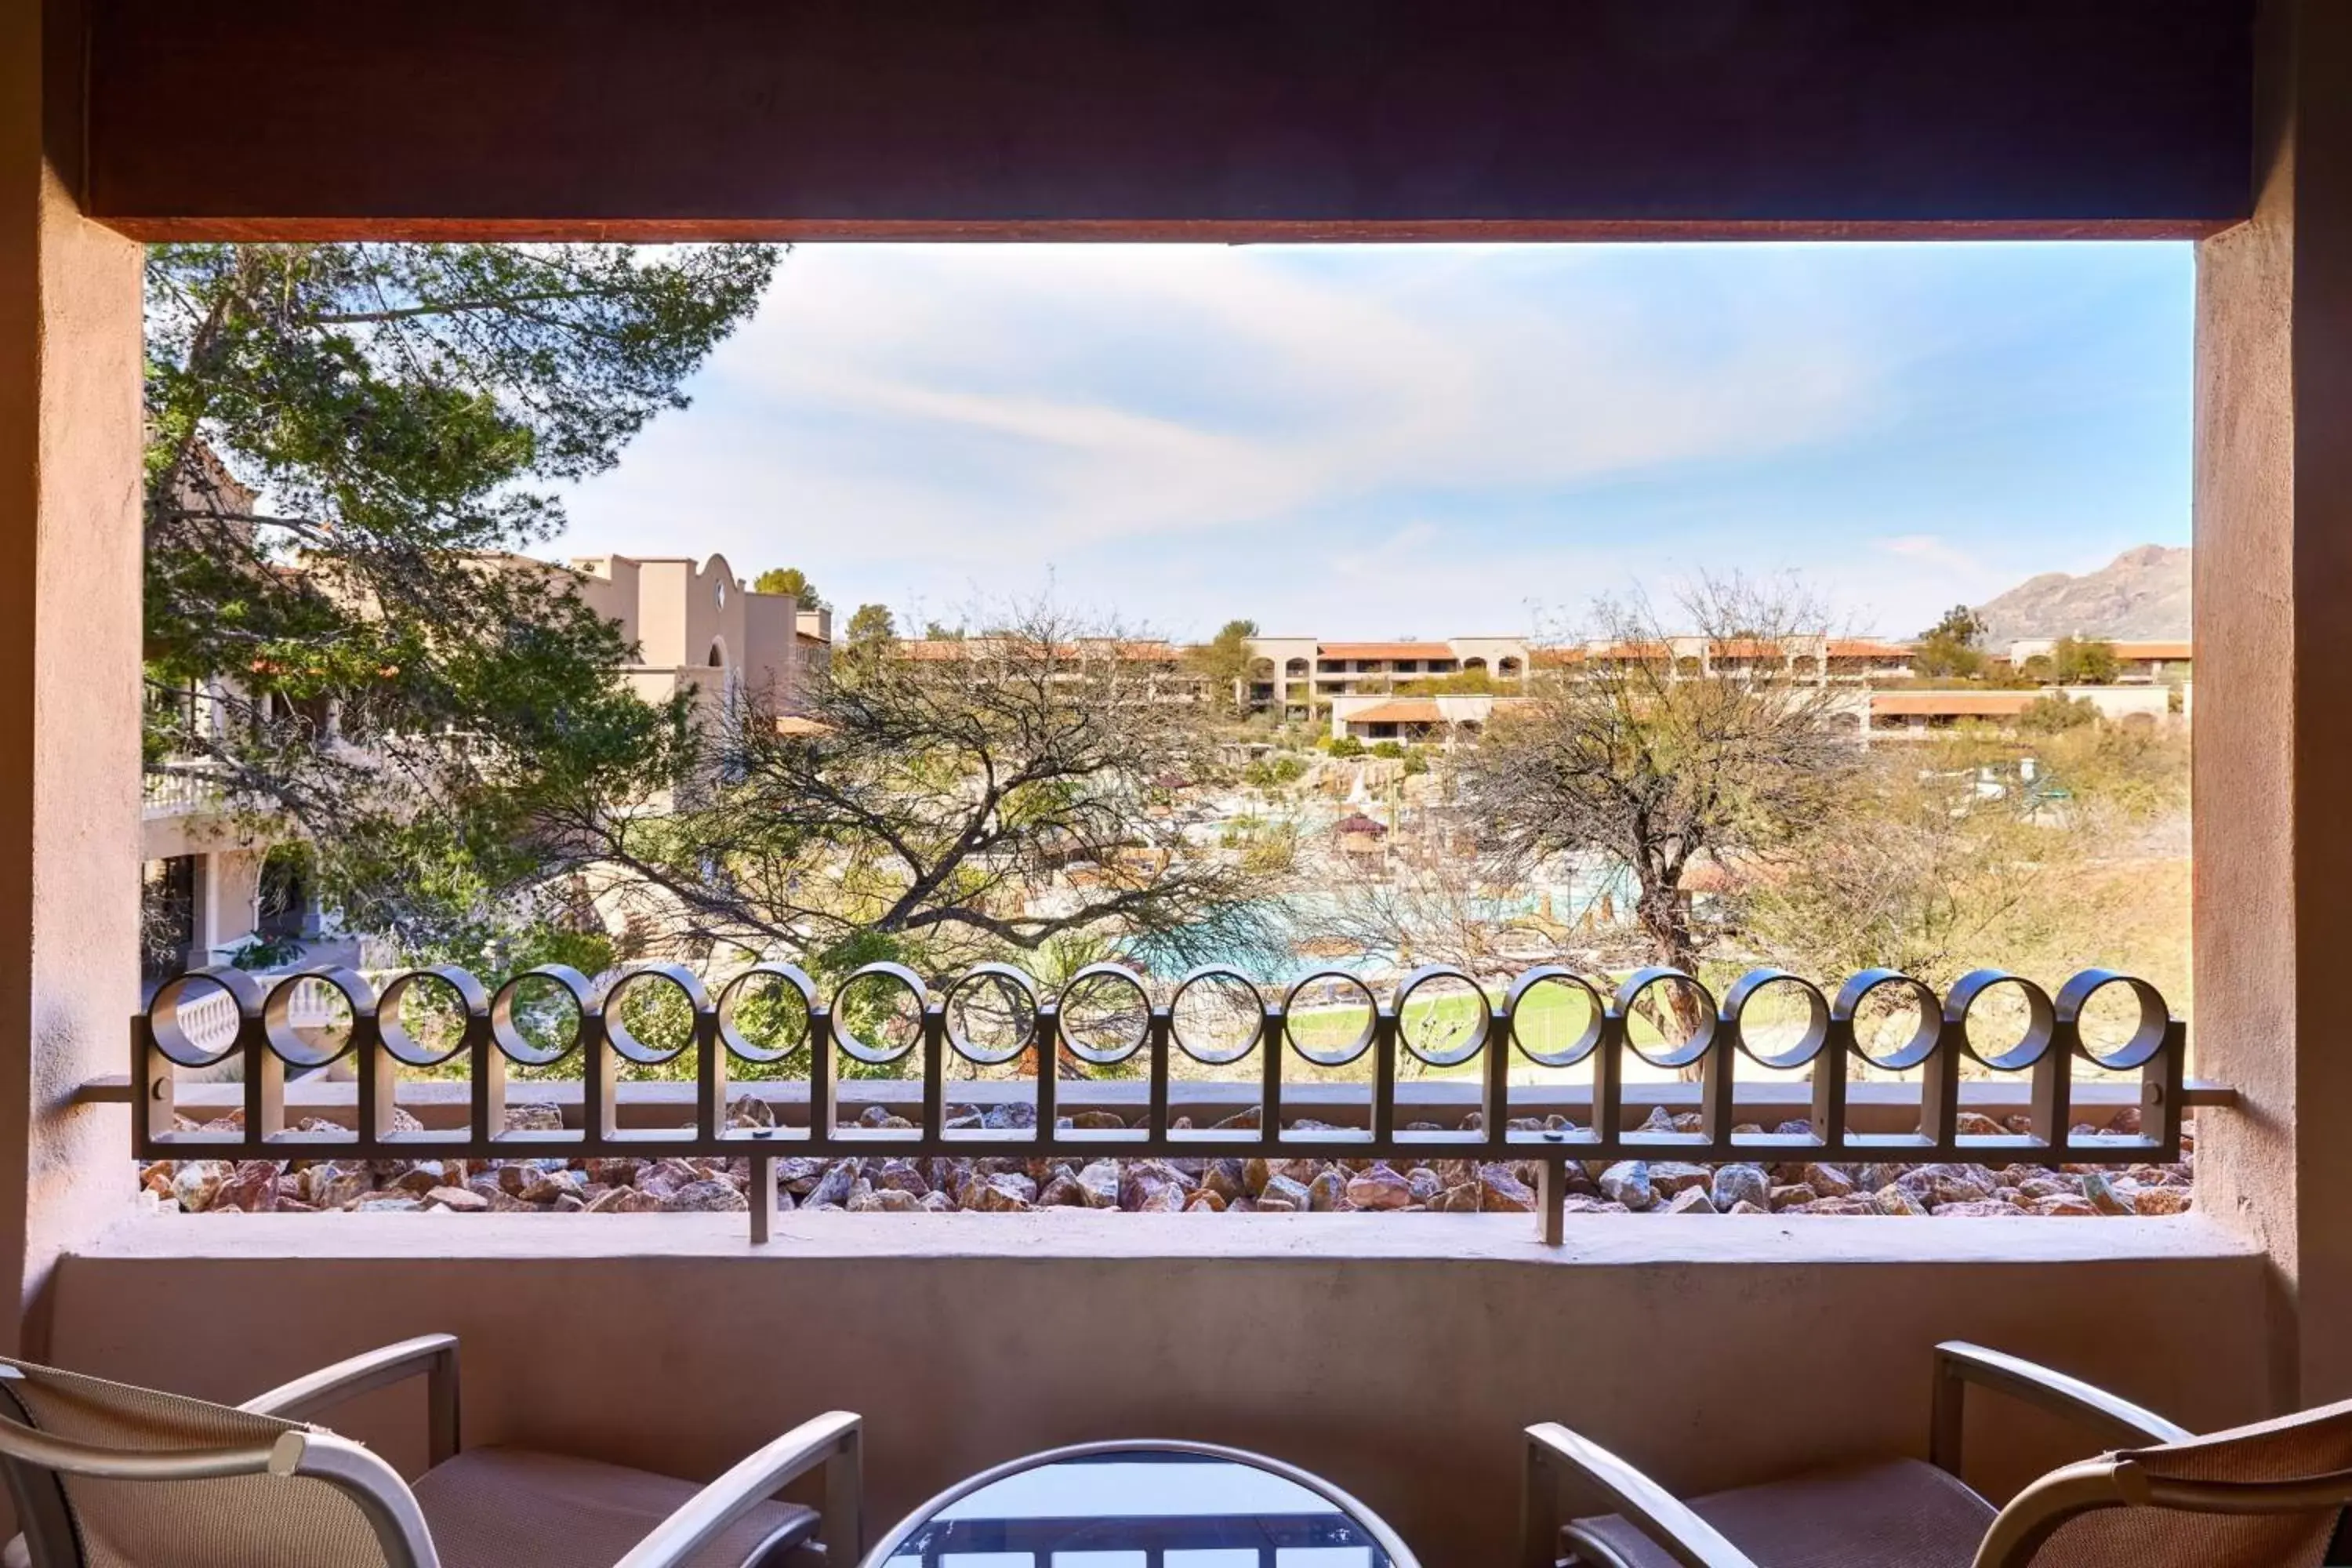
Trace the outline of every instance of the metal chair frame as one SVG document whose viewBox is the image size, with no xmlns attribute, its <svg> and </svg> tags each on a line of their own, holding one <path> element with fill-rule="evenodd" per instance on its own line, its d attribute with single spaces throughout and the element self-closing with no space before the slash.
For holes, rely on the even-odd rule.
<svg viewBox="0 0 2352 1568">
<path fill-rule="evenodd" d="M 1559 1495 L 1563 1480 L 1573 1479 L 1599 1495 L 1684 1568 L 1757 1568 L 1755 1562 L 1676 1497 L 1633 1466 L 1559 1423 L 1528 1426 L 1523 1484 L 1521 1568 L 1552 1568 L 1568 1560 L 1597 1568 L 1629 1568 L 1620 1554 L 1562 1519 Z M 2155 1477 L 2128 1456 L 2113 1453 L 2056 1468 L 2033 1482 L 2000 1510 L 1976 1551 L 1973 1568 L 2023 1568 L 2060 1526 L 2081 1514 L 2111 1508 L 2150 1507 L 2211 1514 L 2271 1514 L 2352 1506 L 2352 1469 L 2272 1482 L 2202 1482 Z M 1959 1341 L 1937 1346 L 1929 1460 L 1956 1478 L 1960 1471 L 1966 1390 L 1980 1386 L 2091 1426 L 2105 1436 L 2140 1447 L 2184 1442 L 2197 1434 L 2088 1383 L 2018 1358 Z M 1559 1556 L 1563 1542 L 1574 1551 L 1574 1560 Z"/>
<path fill-rule="evenodd" d="M 83 1559 L 59 1475 L 132 1481 L 195 1481 L 258 1475 L 312 1477 L 334 1487 L 358 1507 L 373 1531 L 388 1568 L 439 1568 L 439 1559 L 416 1497 L 395 1469 L 360 1443 L 299 1424 L 267 1444 L 139 1453 L 58 1438 L 0 1413 L 0 1458 L 24 1532 L 8 1549 L 7 1563 L 38 1568 L 82 1568 Z M 759 1543 L 743 1568 L 760 1568 L 795 1546 L 811 1545 L 833 1563 L 856 1563 L 863 1543 L 860 1417 L 833 1411 L 803 1423 L 756 1451 L 695 1494 L 653 1529 L 614 1568 L 676 1568 L 756 1507 L 812 1470 L 824 1469 L 824 1504 L 814 1528 L 799 1520 Z M 429 1462 L 436 1468 L 459 1452 L 458 1341 L 436 1332 L 364 1352 L 275 1388 L 236 1407 L 244 1412 L 300 1424 L 358 1394 L 423 1374 L 426 1381 Z M 15 1366 L 0 1362 L 0 1381 L 22 1377 Z"/>
</svg>

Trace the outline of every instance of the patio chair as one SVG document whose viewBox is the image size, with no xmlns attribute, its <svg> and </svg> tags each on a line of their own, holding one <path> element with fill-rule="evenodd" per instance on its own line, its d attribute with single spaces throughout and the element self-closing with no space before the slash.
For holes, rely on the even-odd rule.
<svg viewBox="0 0 2352 1568">
<path fill-rule="evenodd" d="M 1804 1472 L 1778 1481 L 1681 1500 L 1615 1456 L 1556 1423 L 1528 1427 L 1523 1515 L 1522 1568 L 2304 1568 L 2348 1560 L 2330 1552 L 2352 1489 L 2352 1401 L 2201 1436 L 2071 1376 L 1973 1345 L 1951 1342 L 1937 1347 L 1929 1462 L 1898 1458 Z M 2125 1447 L 2049 1472 L 1998 1510 L 1959 1480 L 1963 1392 L 1973 1383 L 2082 1422 Z M 1606 1498 L 1617 1513 L 1559 1522 L 1559 1483 L 1572 1478 Z"/>
<path fill-rule="evenodd" d="M 854 1568 L 862 1548 L 858 1416 L 838 1411 L 802 1423 L 707 1486 L 590 1460 L 499 1447 L 460 1451 L 457 1339 L 435 1333 L 357 1356 L 231 1407 L 0 1358 L 0 1460 L 23 1531 L 0 1561 L 38 1568 L 781 1568 L 797 1552 L 817 1552 L 831 1568 Z M 412 1486 L 367 1447 L 308 1422 L 341 1401 L 421 1373 L 427 1378 L 430 1468 Z M 774 1500 L 787 1482 L 823 1468 L 824 1512 Z"/>
</svg>

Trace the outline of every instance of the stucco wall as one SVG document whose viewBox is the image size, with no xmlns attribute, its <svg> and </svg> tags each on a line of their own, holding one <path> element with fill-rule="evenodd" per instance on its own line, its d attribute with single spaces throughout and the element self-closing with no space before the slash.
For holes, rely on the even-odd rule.
<svg viewBox="0 0 2352 1568">
<path fill-rule="evenodd" d="M 1811 1458 L 1924 1444 L 1931 1343 L 1964 1335 L 2050 1360 L 2199 1426 L 2252 1415 L 2263 1399 L 2262 1261 L 2198 1221 L 1577 1220 L 1557 1252 L 1530 1240 L 1524 1216 L 1138 1216 L 1066 1211 L 1029 1216 L 786 1215 L 772 1248 L 750 1249 L 739 1216 L 250 1216 L 133 1221 L 61 1267 L 56 1356 L 78 1368 L 230 1399 L 373 1343 L 434 1329 L 463 1335 L 467 1439 L 543 1445 L 705 1477 L 807 1414 L 844 1406 L 866 1415 L 869 1498 L 878 1525 L 952 1479 L 1054 1443 L 1118 1436 L 1177 1435 L 1255 1447 L 1322 1471 L 1384 1512 L 1433 1568 L 1508 1562 L 1521 1427 L 1537 1419 L 1567 1419 L 1683 1488 L 1743 1481 Z M 2071 1454 L 2058 1429 L 2038 1423 L 1971 1433 L 1997 1486 Z M 413 1464 L 412 1406 L 381 1396 L 339 1426 Z"/>
<path fill-rule="evenodd" d="M 2209 699 L 2195 710 L 2194 927 L 2200 1071 L 2239 1088 L 2242 1105 L 2200 1148 L 2200 1206 L 2266 1244 L 2276 1262 L 2280 1325 L 2273 1378 L 2278 1401 L 2315 1403 L 2352 1395 L 2352 1341 L 2339 1328 L 2352 1308 L 2352 1234 L 2339 1200 L 2352 1176 L 2352 1140 L 2312 1132 L 2352 1097 L 2352 1055 L 2340 1048 L 2341 963 L 2352 939 L 2352 817 L 2343 810 L 2342 773 L 2352 695 L 2339 677 L 2352 657 L 2352 619 L 2343 612 L 2352 558 L 2352 11 L 2312 0 L 2280 0 L 2259 7 L 2261 196 L 2255 218 L 2199 247 L 2194 593 L 2199 683 Z"/>
<path fill-rule="evenodd" d="M 140 804 L 140 654 L 141 248 L 79 216 L 68 195 L 76 172 L 57 163 L 78 121 L 78 102 L 44 99 L 44 79 L 68 92 L 79 80 L 69 6 L 0 6 L 0 174 L 10 195 L 0 205 L 0 747 L 8 760 L 0 770 L 0 1349 L 39 1341 L 39 1299 L 52 1258 L 121 1209 L 121 1188 L 93 1180 L 128 1131 L 121 1110 L 77 1104 L 74 1089 L 121 1058 L 124 1006 L 135 1001 Z"/>
</svg>

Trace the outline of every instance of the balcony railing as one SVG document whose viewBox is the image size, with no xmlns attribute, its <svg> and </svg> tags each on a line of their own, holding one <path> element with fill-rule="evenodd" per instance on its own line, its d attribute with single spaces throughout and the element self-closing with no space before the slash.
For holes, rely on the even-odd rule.
<svg viewBox="0 0 2352 1568">
<path fill-rule="evenodd" d="M 226 808 L 229 798 L 222 772 L 203 763 L 166 763 L 151 765 L 142 775 L 142 816 L 165 817 L 218 812 Z"/>
<path fill-rule="evenodd" d="M 787 1156 L 1491 1161 L 1535 1165 L 1543 1237 L 1560 1239 L 1569 1162 L 1622 1161 L 2124 1165 L 2178 1162 L 2184 1108 L 2228 1094 L 2185 1083 L 2186 1028 L 2147 982 L 2111 971 L 2084 971 L 2051 994 L 2024 977 L 1989 969 L 1967 974 L 1944 994 L 1891 970 L 1857 973 L 1832 992 L 1782 971 L 1757 970 L 1716 996 L 1692 976 L 1653 967 L 1610 984 L 1549 966 L 1526 971 L 1497 997 L 1465 973 L 1436 966 L 1412 972 L 1381 995 L 1356 975 L 1326 971 L 1272 996 L 1235 970 L 1198 970 L 1156 997 L 1147 978 L 1118 965 L 1091 965 L 1049 995 L 1017 968 L 982 964 L 937 987 L 896 963 L 860 968 L 827 997 L 797 968 L 765 963 L 729 975 L 714 994 L 690 968 L 650 963 L 593 980 L 562 965 L 526 971 L 494 990 L 460 968 L 412 971 L 375 981 L 341 968 L 268 978 L 216 967 L 175 975 L 131 1023 L 135 1153 L 142 1159 L 363 1160 L 747 1157 L 753 1237 L 764 1241 L 773 1215 L 773 1160 Z M 544 1071 L 576 1062 L 576 1125 L 509 1129 L 509 1068 Z M 179 1070 L 238 1066 L 241 1121 L 191 1130 L 179 1124 Z M 289 1075 L 314 1081 L 349 1057 L 355 1082 L 342 1128 L 288 1126 Z M 2137 1131 L 2085 1131 L 2075 1124 L 2078 1061 L 2131 1085 Z M 1962 1107 L 1966 1061 L 2021 1089 L 2023 1131 L 1989 1131 Z M 777 1125 L 746 1126 L 727 1113 L 740 1070 L 797 1069 Z M 1657 1085 L 1627 1082 L 1629 1057 L 1684 1078 L 1690 1131 L 1627 1125 L 1629 1106 L 1658 1102 Z M 1743 1124 L 1757 1085 L 1735 1077 L 1739 1058 L 1807 1080 L 1773 1131 Z M 1559 1114 L 1556 1090 L 1510 1080 L 1515 1057 L 1533 1068 L 1589 1071 L 1583 1123 Z M 897 990 L 904 1037 L 861 1039 L 841 1003 Z M 1301 1081 L 1300 1069 L 1369 1071 L 1355 1124 L 1323 1118 L 1334 1084 Z M 2131 1025 L 2104 1047 L 2085 1036 L 2085 1013 L 2100 996 L 2116 996 Z M 1990 997 L 2008 995 L 2015 1038 L 1994 1049 L 1971 1035 Z M 1186 1000 L 1224 999 L 1223 1038 L 1188 1039 Z M 634 1007 L 667 1003 L 676 1043 L 656 1044 L 630 1032 Z M 1888 1089 L 1870 1074 L 1902 1075 L 1916 1113 L 1910 1130 L 1885 1130 Z M 433 1044 L 413 1032 L 406 1007 L 428 994 L 442 998 L 444 1027 Z M 464 1094 L 463 1123 L 419 1126 L 405 1106 L 446 1108 L 451 1090 Z M 1678 1042 L 1637 1039 L 1636 1016 L 1688 1019 Z M 984 994 L 1003 1001 L 993 1038 L 977 1037 L 971 1004 Z M 919 1089 L 844 1076 L 845 1058 L 866 1072 L 919 1072 Z M 790 1018 L 765 1041 L 747 1031 L 747 1008 L 776 1021 L 780 1004 Z M 402 1072 L 461 1067 L 465 1085 L 404 1079 Z M 1360 1027 L 1324 1039 L 1339 994 Z M 842 1118 L 892 1088 L 897 1113 Z M 971 1115 L 981 1099 L 1019 1102 L 1025 1116 Z M 1560 999 L 1580 1020 L 1574 1038 L 1552 1039 Z M 1064 1079 L 1088 1069 L 1130 1080 L 1114 1085 Z M 626 1081 L 641 1070 L 678 1073 L 680 1083 Z M 1398 1079 L 1405 1064 L 1455 1078 Z M 654 1102 L 683 1123 L 645 1125 Z M 1675 990 L 1688 1001 L 1679 1016 L 1656 1005 Z M 1215 1090 L 1176 1072 L 1217 1074 Z M 1213 1098 L 1227 1114 L 1198 1126 Z"/>
</svg>

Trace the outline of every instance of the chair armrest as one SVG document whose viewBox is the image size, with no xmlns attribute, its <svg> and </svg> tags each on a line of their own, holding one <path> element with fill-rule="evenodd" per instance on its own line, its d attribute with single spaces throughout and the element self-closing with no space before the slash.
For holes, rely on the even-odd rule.
<svg viewBox="0 0 2352 1568">
<path fill-rule="evenodd" d="M 829 1568 L 855 1568 L 864 1549 L 860 1463 L 861 1421 L 856 1414 L 835 1411 L 804 1422 L 742 1460 L 675 1510 L 630 1551 L 615 1568 L 677 1568 L 731 1524 L 794 1479 L 821 1466 L 825 1470 L 825 1495 L 818 1535 Z"/>
<path fill-rule="evenodd" d="M 1557 1528 L 1533 1497 L 1546 1464 L 1561 1465 L 1606 1499 L 1616 1512 L 1634 1524 L 1683 1568 L 1757 1568 L 1751 1560 L 1679 1500 L 1632 1465 L 1555 1422 L 1527 1427 L 1529 1494 L 1523 1528 L 1528 1538 L 1522 1552 L 1532 1568 L 1538 1561 L 1549 1567 L 1558 1557 Z"/>
<path fill-rule="evenodd" d="M 1963 1342 L 1948 1342 L 1936 1347 L 1936 1374 L 1930 1441 L 1930 1461 L 1956 1477 L 1959 1472 L 1962 1450 L 1964 1402 L 1966 1387 L 1973 1383 L 2088 1426 L 2123 1447 L 2140 1447 L 2184 1441 L 2195 1436 L 2189 1430 L 2096 1386 L 2019 1358 Z"/>
<path fill-rule="evenodd" d="M 308 1422 L 317 1414 L 358 1394 L 405 1379 L 421 1372 L 427 1376 L 430 1464 L 438 1466 L 456 1455 L 459 1445 L 457 1340 L 453 1334 L 427 1334 L 362 1353 L 281 1385 L 242 1404 L 240 1410 L 294 1422 Z"/>
</svg>

